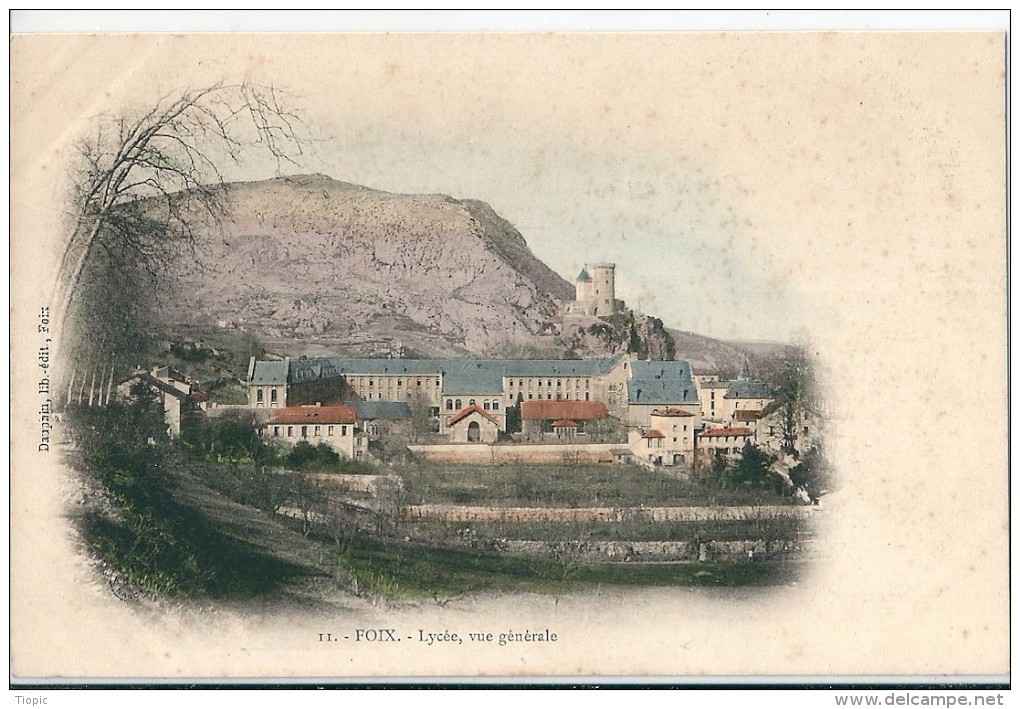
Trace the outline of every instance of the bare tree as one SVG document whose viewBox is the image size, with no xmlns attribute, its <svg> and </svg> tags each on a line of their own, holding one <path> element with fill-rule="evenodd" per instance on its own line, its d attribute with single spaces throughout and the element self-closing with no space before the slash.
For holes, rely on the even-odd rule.
<svg viewBox="0 0 1020 709">
<path fill-rule="evenodd" d="M 410 439 L 412 443 L 416 443 L 425 438 L 432 432 L 433 419 L 431 411 L 431 405 L 429 399 L 422 395 L 416 395 L 411 399 L 409 403 L 411 411 L 411 422 Z"/>
<path fill-rule="evenodd" d="M 781 448 L 785 453 L 794 454 L 801 451 L 802 446 L 798 445 L 799 431 L 805 417 L 813 415 L 817 412 L 817 398 L 813 364 L 806 350 L 798 346 L 787 360 L 784 367 L 774 378 L 778 391 L 776 398 L 765 410 L 767 416 L 779 410 L 779 432 L 782 443 Z"/>
<path fill-rule="evenodd" d="M 75 299 L 79 297 L 87 263 L 102 251 L 111 263 L 138 266 L 152 275 L 158 272 L 172 252 L 194 243 L 198 224 L 219 223 L 226 209 L 222 162 L 239 163 L 261 151 L 275 161 L 278 175 L 286 162 L 295 165 L 308 146 L 305 127 L 294 112 L 285 107 L 279 92 L 273 86 L 221 82 L 209 87 L 164 96 L 152 108 L 139 114 L 100 118 L 94 136 L 79 143 L 72 181 L 74 209 L 68 239 L 60 259 L 57 289 L 54 300 L 58 322 L 64 323 Z"/>
</svg>

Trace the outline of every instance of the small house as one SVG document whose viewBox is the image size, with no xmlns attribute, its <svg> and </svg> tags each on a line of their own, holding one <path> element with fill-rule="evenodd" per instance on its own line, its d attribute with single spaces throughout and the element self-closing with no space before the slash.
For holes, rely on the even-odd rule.
<svg viewBox="0 0 1020 709">
<path fill-rule="evenodd" d="M 461 410 L 446 421 L 445 429 L 452 442 L 459 443 L 495 443 L 498 438 L 500 430 L 499 420 L 475 403 Z"/>
<path fill-rule="evenodd" d="M 268 444 L 292 446 L 303 440 L 312 445 L 325 443 L 338 453 L 349 458 L 361 458 L 367 448 L 367 439 L 358 432 L 358 417 L 354 408 L 347 405 L 326 406 L 314 405 L 288 407 L 276 410 L 271 419 L 260 427 L 262 437 Z"/>
</svg>

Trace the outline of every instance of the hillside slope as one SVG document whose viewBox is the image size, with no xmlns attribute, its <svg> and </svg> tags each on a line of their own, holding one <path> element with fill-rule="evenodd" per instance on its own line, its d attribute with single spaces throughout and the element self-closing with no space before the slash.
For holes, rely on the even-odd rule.
<svg viewBox="0 0 1020 709">
<path fill-rule="evenodd" d="M 165 317 L 185 323 L 205 322 L 246 328 L 269 341 L 314 343 L 336 351 L 356 351 L 363 354 L 479 354 L 494 346 L 526 342 L 543 333 L 550 333 L 562 300 L 572 297 L 573 288 L 532 254 L 519 232 L 484 203 L 459 201 L 443 195 L 396 195 L 340 182 L 321 176 L 305 176 L 229 185 L 229 207 L 221 229 L 201 233 L 194 260 L 182 260 L 174 266 L 164 304 Z"/>
</svg>

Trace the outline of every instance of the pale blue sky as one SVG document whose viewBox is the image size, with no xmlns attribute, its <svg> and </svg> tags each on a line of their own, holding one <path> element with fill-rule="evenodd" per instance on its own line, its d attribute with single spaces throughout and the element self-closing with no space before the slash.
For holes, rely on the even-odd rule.
<svg viewBox="0 0 1020 709">
<path fill-rule="evenodd" d="M 897 282 L 901 258 L 941 257 L 941 252 L 916 250 L 932 231 L 929 205 L 951 204 L 972 166 L 1001 163 L 998 143 L 991 139 L 960 150 L 955 137 L 963 124 L 995 130 L 995 116 L 973 97 L 995 96 L 1002 79 L 985 58 L 998 52 L 995 36 L 928 34 L 700 33 L 651 34 L 485 35 L 173 35 L 66 37 L 16 46 L 14 60 L 32 64 L 36 82 L 47 89 L 15 117 L 32 128 L 37 144 L 23 149 L 42 175 L 54 150 L 59 160 L 97 114 L 147 106 L 168 92 L 244 77 L 288 88 L 320 143 L 308 170 L 387 191 L 440 193 L 486 201 L 521 231 L 536 255 L 569 280 L 585 261 L 616 261 L 619 296 L 672 327 L 724 338 L 789 340 L 793 333 L 824 327 L 838 329 L 847 304 L 866 304 Z M 273 177 L 269 165 L 249 165 L 229 175 L 240 180 Z M 980 51 L 982 60 L 968 64 L 957 59 Z M 23 148 L 11 148 L 16 165 Z"/>
</svg>

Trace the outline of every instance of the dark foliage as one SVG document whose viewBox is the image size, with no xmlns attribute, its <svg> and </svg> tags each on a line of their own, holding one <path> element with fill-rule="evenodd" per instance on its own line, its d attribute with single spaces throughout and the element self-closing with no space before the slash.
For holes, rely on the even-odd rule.
<svg viewBox="0 0 1020 709">
<path fill-rule="evenodd" d="M 181 444 L 191 458 L 219 462 L 223 461 L 252 462 L 260 463 L 273 461 L 274 452 L 266 446 L 253 428 L 251 421 L 235 419 L 223 419 L 210 424 L 194 426 L 182 432 Z"/>
<path fill-rule="evenodd" d="M 180 502 L 166 469 L 172 455 L 162 420 L 161 407 L 144 386 L 138 387 L 132 400 L 100 408 L 76 408 L 68 411 L 66 419 L 80 455 L 80 468 L 100 486 L 109 504 L 109 512 L 88 511 L 84 520 L 84 537 L 94 551 L 131 584 L 150 592 L 175 596 L 246 596 L 264 593 L 298 573 L 298 569 L 265 556 L 244 542 L 225 535 L 199 511 Z"/>
<path fill-rule="evenodd" d="M 782 476 L 772 470 L 772 465 L 777 458 L 754 445 L 749 443 L 744 446 L 740 457 L 732 468 L 731 479 L 736 486 L 741 486 L 763 490 L 770 490 L 780 495 L 788 492 L 788 485 Z"/>
<path fill-rule="evenodd" d="M 831 465 L 820 448 L 813 448 L 804 455 L 799 464 L 790 470 L 790 479 L 794 486 L 805 491 L 811 501 L 816 504 L 824 493 L 831 490 L 833 483 Z"/>
</svg>

